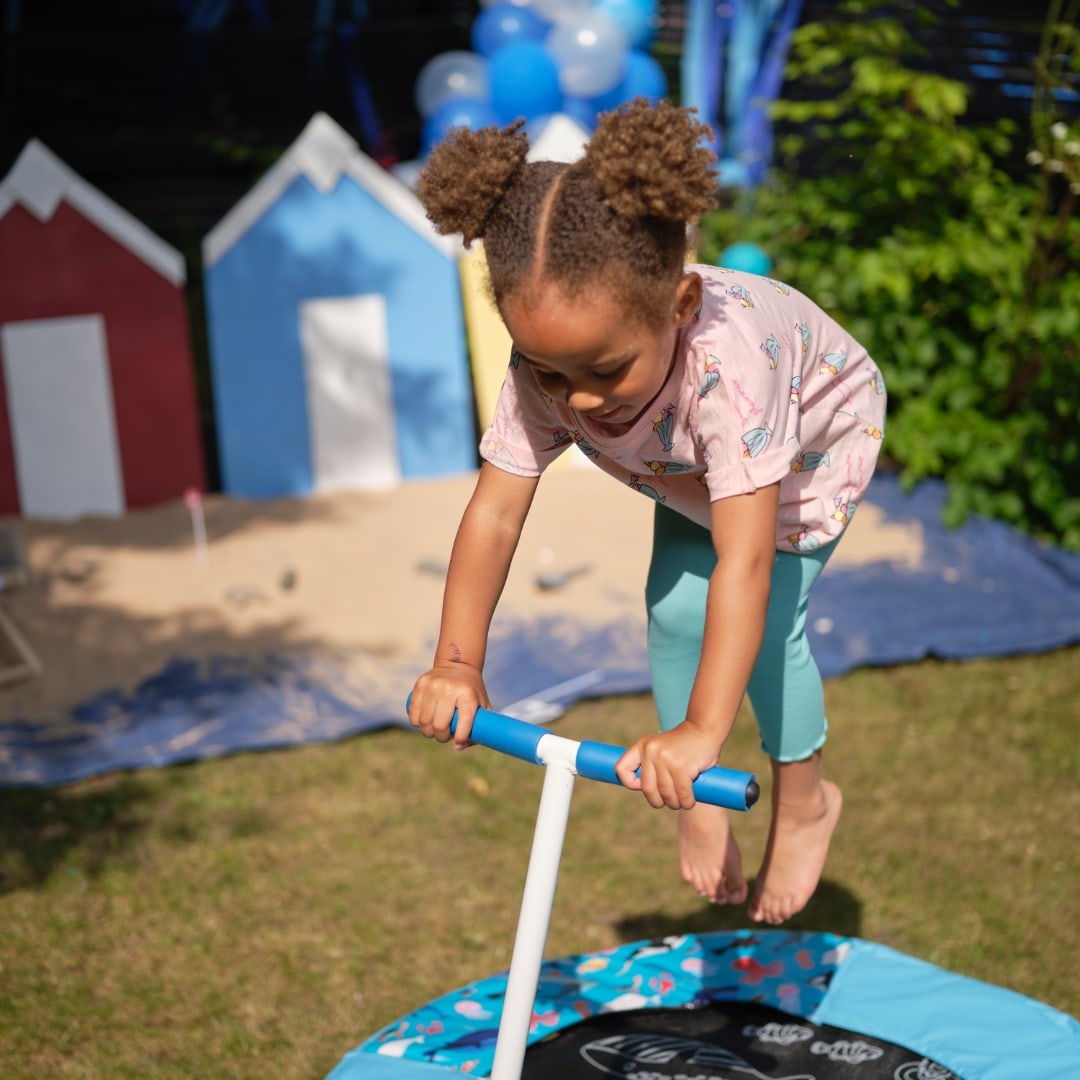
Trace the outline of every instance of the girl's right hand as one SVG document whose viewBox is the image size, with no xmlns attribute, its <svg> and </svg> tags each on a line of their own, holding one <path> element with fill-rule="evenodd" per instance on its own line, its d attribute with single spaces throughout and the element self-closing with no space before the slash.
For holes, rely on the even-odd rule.
<svg viewBox="0 0 1080 1080">
<path fill-rule="evenodd" d="M 453 738 L 456 748 L 463 749 L 469 745 L 469 738 L 477 707 L 490 708 L 490 703 L 480 671 L 462 663 L 437 664 L 417 680 L 410 699 L 408 714 L 409 722 L 426 736 L 444 744 Z M 451 733 L 451 724 L 456 711 L 458 717 L 455 731 Z"/>
</svg>

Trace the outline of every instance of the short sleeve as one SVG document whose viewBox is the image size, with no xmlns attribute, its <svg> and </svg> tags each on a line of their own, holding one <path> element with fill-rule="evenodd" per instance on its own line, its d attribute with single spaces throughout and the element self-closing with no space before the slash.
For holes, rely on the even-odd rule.
<svg viewBox="0 0 1080 1080">
<path fill-rule="evenodd" d="M 699 362 L 701 373 L 696 403 L 695 434 L 706 461 L 705 481 L 712 501 L 735 495 L 751 493 L 785 478 L 799 450 L 797 432 L 797 397 L 793 404 L 792 385 L 794 359 L 780 346 L 774 357 L 757 355 L 756 348 L 743 357 L 729 352 L 724 359 L 708 352 Z"/>
<path fill-rule="evenodd" d="M 569 446 L 577 441 L 576 433 L 561 414 L 556 402 L 541 391 L 529 368 L 521 366 L 513 353 L 496 405 L 494 416 L 480 443 L 481 457 L 502 470 L 519 476 L 536 477 Z"/>
<path fill-rule="evenodd" d="M 780 482 L 776 546 L 783 551 L 811 552 L 841 533 L 868 484 L 880 450 L 884 427 L 885 389 L 880 373 L 863 347 L 813 301 L 781 281 L 719 268 L 699 267 L 705 286 L 702 307 L 685 336 L 690 428 L 705 469 L 704 481 L 711 501 L 749 492 Z"/>
</svg>

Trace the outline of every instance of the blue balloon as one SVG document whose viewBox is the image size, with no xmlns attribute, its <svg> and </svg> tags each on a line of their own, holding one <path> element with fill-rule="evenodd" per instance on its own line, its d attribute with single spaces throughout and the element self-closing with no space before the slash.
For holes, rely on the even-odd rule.
<svg viewBox="0 0 1080 1080">
<path fill-rule="evenodd" d="M 505 124 L 519 118 L 529 119 L 561 111 L 563 97 L 559 83 L 559 71 L 554 59 L 544 46 L 534 41 L 520 41 L 505 45 L 489 58 L 489 79 L 492 104 L 500 120 Z"/>
<path fill-rule="evenodd" d="M 668 97 L 668 81 L 666 73 L 658 61 L 647 52 L 631 49 L 626 58 L 626 74 L 623 81 L 628 100 L 638 96 L 643 96 L 655 102 Z"/>
<path fill-rule="evenodd" d="M 668 95 L 668 80 L 663 68 L 649 53 L 631 49 L 626 55 L 624 75 L 621 81 L 609 91 L 589 100 L 596 113 L 610 110 L 638 96 L 644 97 L 655 103 Z"/>
<path fill-rule="evenodd" d="M 754 243 L 740 242 L 729 246 L 720 253 L 719 265 L 726 268 L 764 276 L 768 274 L 773 266 L 769 255 Z"/>
<path fill-rule="evenodd" d="M 657 0 L 595 0 L 593 7 L 604 13 L 622 32 L 630 48 L 643 48 L 652 42 L 655 36 L 659 20 Z"/>
<path fill-rule="evenodd" d="M 563 103 L 563 112 L 574 120 L 588 132 L 592 132 L 596 125 L 598 111 L 595 105 L 595 99 L 582 98 L 570 96 L 565 96 Z"/>
<path fill-rule="evenodd" d="M 541 42 L 550 29 L 550 25 L 529 8 L 506 2 L 494 4 L 481 10 L 472 25 L 470 38 L 474 51 L 489 58 L 500 49 L 515 42 L 528 41 Z"/>
<path fill-rule="evenodd" d="M 499 118 L 490 102 L 475 98 L 463 98 L 450 99 L 434 110 L 423 122 L 421 134 L 421 155 L 426 156 L 455 126 L 473 129 L 499 124 Z"/>
</svg>

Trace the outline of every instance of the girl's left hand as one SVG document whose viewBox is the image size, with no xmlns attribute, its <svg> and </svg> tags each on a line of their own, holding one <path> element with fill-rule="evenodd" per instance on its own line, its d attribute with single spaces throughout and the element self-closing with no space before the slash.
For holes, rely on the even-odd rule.
<svg viewBox="0 0 1080 1080">
<path fill-rule="evenodd" d="M 716 765 L 721 746 L 714 740 L 686 721 L 672 730 L 643 737 L 632 744 L 616 762 L 615 771 L 623 785 L 632 790 L 640 790 L 653 808 L 689 809 L 696 804 L 691 785 L 699 774 Z"/>
</svg>

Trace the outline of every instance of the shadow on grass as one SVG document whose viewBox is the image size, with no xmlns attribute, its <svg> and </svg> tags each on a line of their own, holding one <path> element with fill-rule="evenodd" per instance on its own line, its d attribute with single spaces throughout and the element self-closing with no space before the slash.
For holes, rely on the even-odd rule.
<svg viewBox="0 0 1080 1080">
<path fill-rule="evenodd" d="M 615 922 L 615 929 L 624 943 L 691 933 L 695 934 L 742 929 L 760 925 L 751 922 L 746 913 L 746 906 L 728 907 L 707 904 L 689 917 L 675 917 L 659 913 L 638 915 Z M 826 932 L 853 937 L 860 936 L 862 917 L 862 902 L 844 887 L 827 880 L 822 880 L 812 900 L 803 911 L 782 926 L 786 930 Z"/>
<path fill-rule="evenodd" d="M 65 872 L 73 878 L 91 880 L 99 875 L 107 863 L 124 857 L 141 834 L 154 822 L 151 804 L 156 804 L 162 794 L 159 783 L 151 784 L 133 775 L 119 774 L 89 786 L 0 790 L 0 895 L 43 885 L 54 873 Z"/>
</svg>

